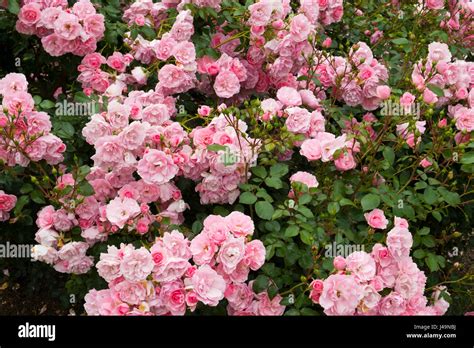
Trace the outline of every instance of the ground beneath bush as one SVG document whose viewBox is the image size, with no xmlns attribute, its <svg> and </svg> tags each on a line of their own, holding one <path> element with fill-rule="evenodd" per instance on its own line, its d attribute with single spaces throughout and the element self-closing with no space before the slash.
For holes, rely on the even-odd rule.
<svg viewBox="0 0 474 348">
<path fill-rule="evenodd" d="M 51 298 L 46 291 L 41 291 L 36 294 L 32 295 L 27 294 L 25 289 L 18 283 L 11 284 L 7 282 L 2 283 L 4 284 L 0 284 L 0 315 L 68 315 L 69 313 L 63 309 L 59 301 Z"/>
</svg>

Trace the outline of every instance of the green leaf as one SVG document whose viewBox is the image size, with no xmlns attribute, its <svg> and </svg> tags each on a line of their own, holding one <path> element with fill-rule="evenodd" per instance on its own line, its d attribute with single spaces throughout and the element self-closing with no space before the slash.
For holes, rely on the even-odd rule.
<svg viewBox="0 0 474 348">
<path fill-rule="evenodd" d="M 30 193 L 34 189 L 32 185 L 28 183 L 27 183 L 23 185 L 20 190 L 21 193 L 24 194 Z"/>
<path fill-rule="evenodd" d="M 282 187 L 283 185 L 281 180 L 277 177 L 271 176 L 265 179 L 265 184 L 270 187 L 277 189 L 283 188 Z"/>
<path fill-rule="evenodd" d="M 21 212 L 23 208 L 29 201 L 29 196 L 25 195 L 20 197 L 19 197 L 17 201 L 15 206 L 14 211 L 15 216 L 18 216 Z"/>
<path fill-rule="evenodd" d="M 256 214 L 262 219 L 267 220 L 271 220 L 272 217 L 274 212 L 274 208 L 273 207 L 269 202 L 265 201 L 260 201 L 255 204 L 255 206 Z"/>
<path fill-rule="evenodd" d="M 252 173 L 258 177 L 263 178 L 265 178 L 267 176 L 267 172 L 265 168 L 261 166 L 258 166 L 251 168 Z"/>
<path fill-rule="evenodd" d="M 313 309 L 309 308 L 310 307 L 305 307 L 300 310 L 300 314 L 303 316 L 315 316 L 319 315 L 319 313 Z"/>
<path fill-rule="evenodd" d="M 207 150 L 215 152 L 221 151 L 225 151 L 227 148 L 227 146 L 225 146 L 218 144 L 212 144 L 207 146 Z"/>
<path fill-rule="evenodd" d="M 343 198 L 339 201 L 339 205 L 342 206 L 346 206 L 348 205 L 355 206 L 354 201 L 353 203 L 350 199 L 344 198 Z"/>
<path fill-rule="evenodd" d="M 298 204 L 303 205 L 308 203 L 311 202 L 312 198 L 313 197 L 309 194 L 304 194 L 298 198 Z"/>
<path fill-rule="evenodd" d="M 36 190 L 30 193 L 30 198 L 31 196 L 32 201 L 38 204 L 45 204 L 46 202 L 45 200 L 42 192 L 38 190 Z"/>
<path fill-rule="evenodd" d="M 365 211 L 374 209 L 378 207 L 380 203 L 380 199 L 378 195 L 370 193 L 369 193 L 362 198 L 361 203 L 363 210 Z"/>
<path fill-rule="evenodd" d="M 93 195 L 95 191 L 94 190 L 92 186 L 87 182 L 82 182 L 79 186 L 77 192 L 82 195 L 85 196 L 89 196 Z"/>
<path fill-rule="evenodd" d="M 299 310 L 294 308 L 293 308 L 289 310 L 284 313 L 284 316 L 299 316 L 301 315 Z"/>
<path fill-rule="evenodd" d="M 444 93 L 443 89 L 435 85 L 431 84 L 427 84 L 428 89 L 430 89 L 436 96 L 440 97 L 444 97 Z"/>
<path fill-rule="evenodd" d="M 73 137 L 75 130 L 73 126 L 68 122 L 59 122 L 55 123 L 55 134 L 61 138 L 65 139 L 69 139 Z"/>
<path fill-rule="evenodd" d="M 285 231 L 284 236 L 289 238 L 292 237 L 297 236 L 299 233 L 299 227 L 296 225 L 290 225 Z"/>
<path fill-rule="evenodd" d="M 79 167 L 78 172 L 78 177 L 79 179 L 83 179 L 90 173 L 91 169 L 89 166 L 85 165 Z"/>
<path fill-rule="evenodd" d="M 442 217 L 440 212 L 436 211 L 432 211 L 434 212 L 431 212 L 432 216 L 439 222 L 443 221 L 442 220 Z"/>
<path fill-rule="evenodd" d="M 394 44 L 399 45 L 405 45 L 409 44 L 409 41 L 405 38 L 398 38 L 391 40 Z"/>
<path fill-rule="evenodd" d="M 269 277 L 265 275 L 259 275 L 255 280 L 253 284 L 253 289 L 257 294 L 267 289 L 269 281 Z"/>
<path fill-rule="evenodd" d="M 427 257 L 426 256 L 425 261 L 431 272 L 435 272 L 439 270 L 438 261 L 436 255 L 429 253 Z"/>
<path fill-rule="evenodd" d="M 422 236 L 427 235 L 429 234 L 430 230 L 430 228 L 428 227 L 424 227 L 418 231 L 417 234 Z"/>
<path fill-rule="evenodd" d="M 19 2 L 18 0 L 10 0 L 6 3 L 8 3 L 8 9 L 10 13 L 17 15 L 19 12 L 20 11 Z"/>
<path fill-rule="evenodd" d="M 390 147 L 386 146 L 383 151 L 383 156 L 385 160 L 387 160 L 390 165 L 394 165 L 393 164 L 395 160 L 395 155 L 394 150 Z"/>
<path fill-rule="evenodd" d="M 425 257 L 425 251 L 422 249 L 418 249 L 413 252 L 413 257 L 418 258 L 416 259 L 421 259 Z"/>
<path fill-rule="evenodd" d="M 289 171 L 288 165 L 281 163 L 277 163 L 270 168 L 270 175 L 276 177 L 281 177 L 287 174 Z"/>
<path fill-rule="evenodd" d="M 336 202 L 331 202 L 330 204 L 329 202 L 327 209 L 330 215 L 336 215 L 339 211 L 340 209 L 340 205 Z"/>
<path fill-rule="evenodd" d="M 438 194 L 436 190 L 435 189 L 431 187 L 427 187 L 424 191 L 423 198 L 426 203 L 430 205 L 432 205 L 436 202 L 438 198 Z"/>
<path fill-rule="evenodd" d="M 297 210 L 297 211 L 303 215 L 308 218 L 313 218 L 314 216 L 310 209 L 304 206 L 299 206 Z"/>
<path fill-rule="evenodd" d="M 239 201 L 240 203 L 249 205 L 254 204 L 257 200 L 257 198 L 253 193 L 249 192 L 243 192 L 240 196 Z"/>
<path fill-rule="evenodd" d="M 465 164 L 474 164 L 474 152 L 468 152 L 470 153 L 465 153 L 462 157 L 460 161 L 460 163 Z"/>
<path fill-rule="evenodd" d="M 421 240 L 424 245 L 429 248 L 431 248 L 435 246 L 436 244 L 434 237 L 430 235 L 426 235 L 428 236 L 423 236 Z"/>
<path fill-rule="evenodd" d="M 51 109 L 51 108 L 55 107 L 56 104 L 53 102 L 49 100 L 43 100 L 40 104 L 39 106 L 43 109 Z"/>
<path fill-rule="evenodd" d="M 314 240 L 313 236 L 310 231 L 305 230 L 301 230 L 300 233 L 300 238 L 303 243 L 307 245 L 312 245 Z"/>
</svg>

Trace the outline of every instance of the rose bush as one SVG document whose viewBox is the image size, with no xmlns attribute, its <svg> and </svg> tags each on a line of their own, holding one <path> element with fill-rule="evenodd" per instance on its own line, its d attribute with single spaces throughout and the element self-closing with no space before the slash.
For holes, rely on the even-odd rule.
<svg viewBox="0 0 474 348">
<path fill-rule="evenodd" d="M 423 315 L 462 314 L 472 309 L 472 250 L 474 146 L 474 65 L 472 61 L 474 5 L 466 0 L 430 1 L 419 0 L 401 1 L 284 0 L 230 1 L 8 1 L 1 3 L 0 15 L 1 45 L 7 48 L 0 67 L 0 163 L 0 242 L 31 243 L 34 263 L 2 258 L 5 281 L 35 282 L 34 271 L 46 275 L 65 307 L 90 315 L 177 315 L 192 314 L 267 315 Z"/>
</svg>

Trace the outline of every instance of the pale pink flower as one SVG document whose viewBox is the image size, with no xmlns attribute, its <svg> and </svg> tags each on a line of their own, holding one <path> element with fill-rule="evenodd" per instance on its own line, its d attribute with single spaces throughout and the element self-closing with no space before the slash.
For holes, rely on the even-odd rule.
<svg viewBox="0 0 474 348">
<path fill-rule="evenodd" d="M 388 224 L 388 220 L 386 219 L 383 211 L 379 209 L 375 209 L 368 213 L 365 213 L 364 216 L 366 220 L 369 225 L 370 226 L 377 229 L 384 229 L 386 228 Z"/>
<path fill-rule="evenodd" d="M 224 294 L 226 287 L 226 283 L 224 279 L 217 272 L 207 265 L 203 265 L 198 268 L 195 272 L 191 279 L 191 284 L 196 295 L 199 300 L 205 304 L 211 306 L 217 306 L 220 300 L 224 299 Z"/>
</svg>

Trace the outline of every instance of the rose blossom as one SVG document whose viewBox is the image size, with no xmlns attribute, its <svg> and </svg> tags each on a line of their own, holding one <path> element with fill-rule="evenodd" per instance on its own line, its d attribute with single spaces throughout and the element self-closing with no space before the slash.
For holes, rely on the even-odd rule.
<svg viewBox="0 0 474 348">
<path fill-rule="evenodd" d="M 149 251 L 143 247 L 139 249 L 125 250 L 123 258 L 120 265 L 120 270 L 123 276 L 128 280 L 134 282 L 141 281 L 145 280 L 152 270 L 154 266 L 153 260 L 151 255 Z"/>
<path fill-rule="evenodd" d="M 211 306 L 217 306 L 220 300 L 224 299 L 224 294 L 226 287 L 226 283 L 222 277 L 217 272 L 207 265 L 203 265 L 198 268 L 195 272 L 191 279 L 191 284 L 196 295 L 199 300 L 205 304 Z"/>
<path fill-rule="evenodd" d="M 388 224 L 388 220 L 386 219 L 383 211 L 379 209 L 375 209 L 368 213 L 365 213 L 364 216 L 366 220 L 369 225 L 370 226 L 377 229 L 384 229 L 386 228 Z"/>
</svg>

